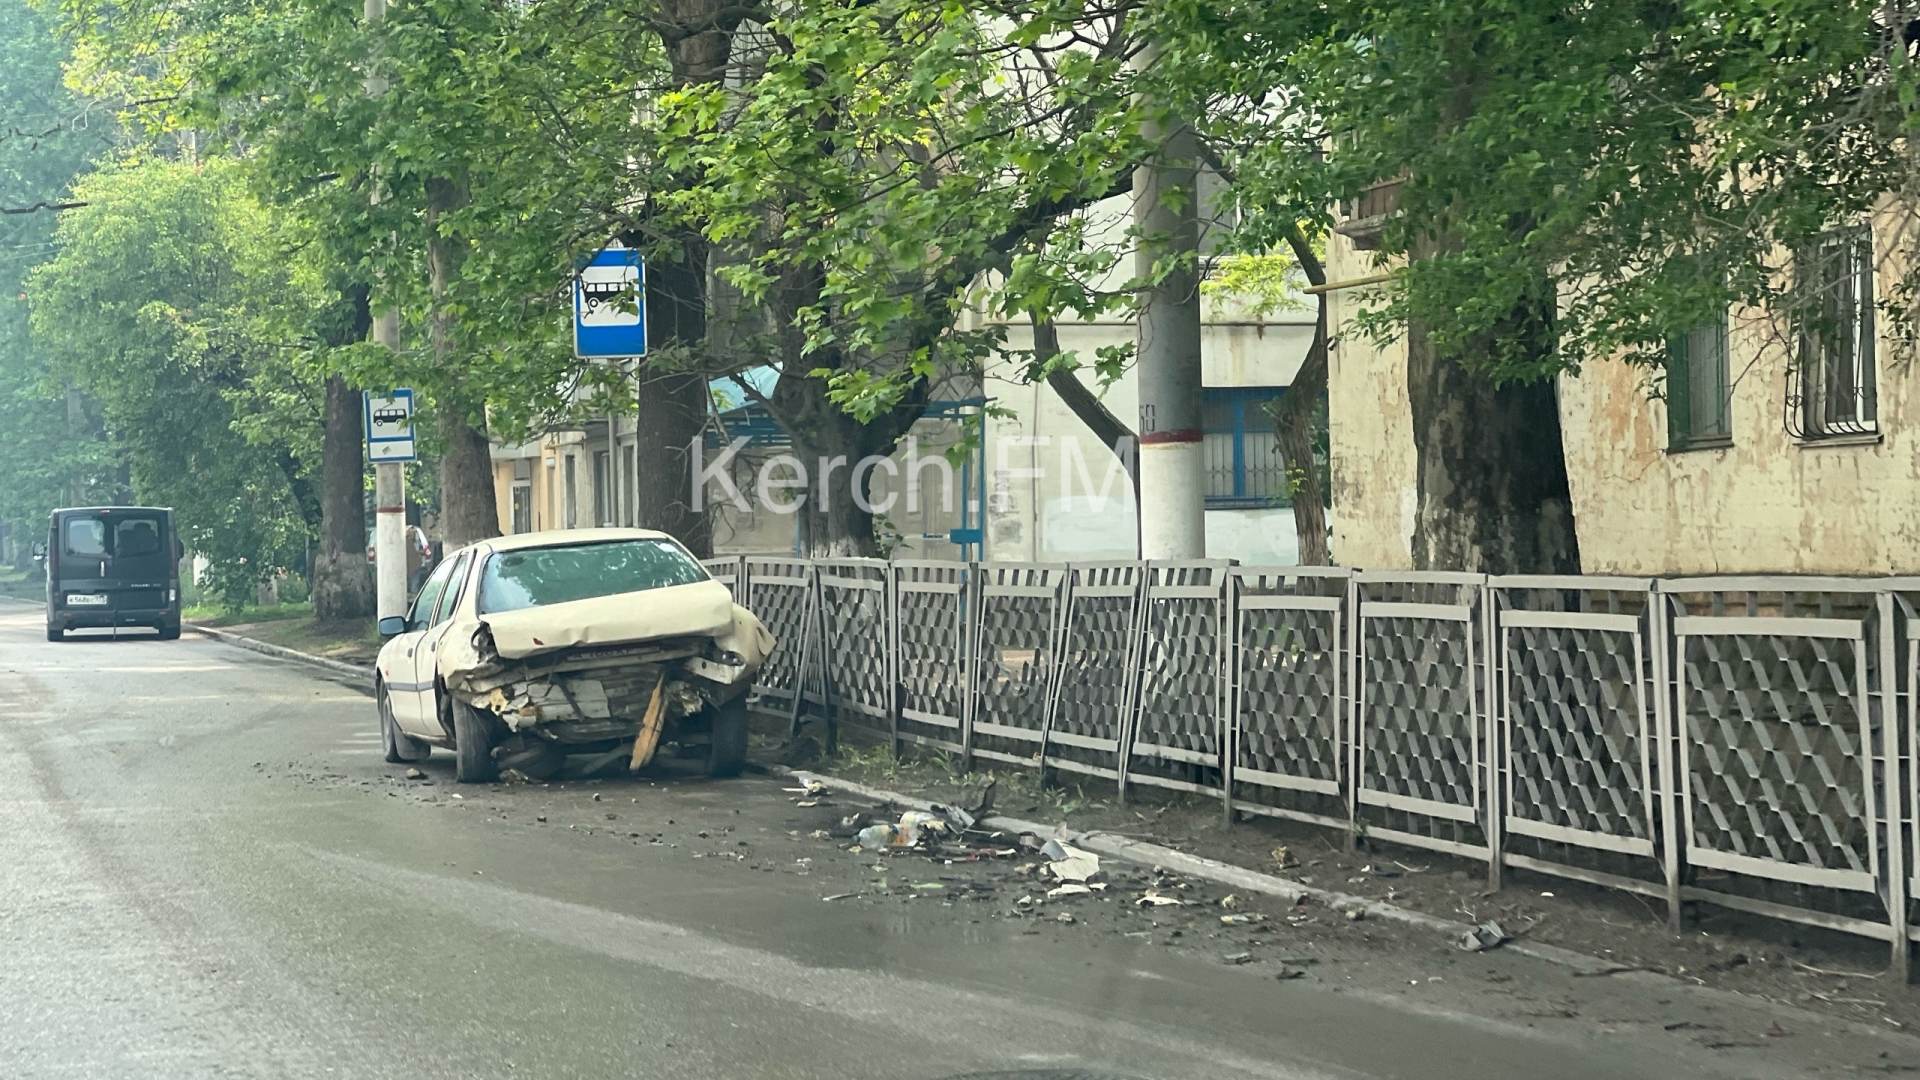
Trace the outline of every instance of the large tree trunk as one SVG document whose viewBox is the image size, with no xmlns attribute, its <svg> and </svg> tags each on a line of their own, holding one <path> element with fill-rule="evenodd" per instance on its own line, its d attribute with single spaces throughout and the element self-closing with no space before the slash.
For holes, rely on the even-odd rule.
<svg viewBox="0 0 1920 1080">
<path fill-rule="evenodd" d="M 1322 296 L 1315 336 L 1305 359 L 1274 410 L 1273 417 L 1278 452 L 1284 466 L 1291 493 L 1299 561 L 1300 565 L 1331 565 L 1331 558 L 1323 487 L 1313 451 L 1314 423 L 1328 388 L 1328 333 L 1326 303 Z"/>
<path fill-rule="evenodd" d="M 807 555 L 814 557 L 872 557 L 881 554 L 872 513 L 865 508 L 872 505 L 873 469 L 862 475 L 862 490 L 856 492 L 850 484 L 855 468 L 863 458 L 889 455 L 925 407 L 925 382 L 893 409 L 863 424 L 828 398 L 826 380 L 793 373 L 807 370 L 813 361 L 790 359 L 767 404 L 794 441 L 794 450 L 807 472 L 806 504 L 800 512 L 807 515 Z M 836 367 L 825 358 L 819 358 L 819 367 Z"/>
<path fill-rule="evenodd" d="M 678 227 L 666 241 L 649 246 L 646 289 L 647 336 L 650 350 L 660 355 L 658 363 L 643 364 L 637 391 L 635 494 L 637 524 L 672 534 L 700 558 L 712 555 L 712 530 L 708 511 L 694 509 L 691 443 L 702 434 L 709 405 L 704 352 L 708 330 L 706 285 L 708 245 L 698 228 Z M 672 85 L 682 87 L 718 82 L 725 76 L 738 8 L 728 0 L 665 0 L 661 7 L 662 39 L 668 53 Z"/>
<path fill-rule="evenodd" d="M 1408 388 L 1417 458 L 1418 506 L 1412 556 L 1415 568 L 1492 573 L 1579 573 L 1580 567 L 1554 383 L 1498 386 L 1463 366 L 1459 357 L 1439 354 L 1419 324 L 1408 327 Z"/>
<path fill-rule="evenodd" d="M 367 559 L 366 478 L 362 395 L 341 376 L 330 376 L 325 380 L 319 546 L 310 574 L 313 609 L 318 619 L 366 619 L 375 613 L 375 583 L 372 568 Z M 347 288 L 338 315 L 322 336 L 326 345 L 338 347 L 365 339 L 371 326 L 368 287 L 363 284 Z"/>
<path fill-rule="evenodd" d="M 443 448 L 439 471 L 442 510 L 440 531 L 445 548 L 450 551 L 477 541 L 501 535 L 489 441 L 486 431 L 472 423 L 457 402 L 449 400 L 439 405 L 438 429 Z"/>
<path fill-rule="evenodd" d="M 1323 293 L 1316 298 L 1318 312 L 1315 335 L 1308 352 L 1273 415 L 1277 446 L 1291 489 L 1299 562 L 1303 565 L 1330 565 L 1332 561 L 1325 508 L 1325 493 L 1313 452 L 1314 425 L 1327 392 L 1330 333 L 1327 296 Z M 1316 287 L 1327 284 L 1325 268 L 1302 228 L 1295 224 L 1287 227 L 1284 238 L 1308 282 Z"/>
<path fill-rule="evenodd" d="M 441 177 L 427 180 L 429 231 L 428 252 L 431 290 L 434 302 L 430 324 L 431 346 L 437 370 L 447 374 L 451 384 L 438 400 L 438 432 L 444 448 L 439 467 L 442 542 L 446 551 L 501 534 L 489 442 L 484 426 L 484 406 L 476 406 L 471 417 L 454 373 L 459 370 L 453 317 L 442 301 L 460 269 L 461 247 L 457 239 L 442 236 L 437 227 L 441 215 L 467 201 L 465 185 Z"/>
<path fill-rule="evenodd" d="M 648 265 L 646 316 L 649 342 L 663 344 L 665 353 L 658 367 L 641 367 L 636 420 L 637 451 L 635 484 L 637 525 L 672 534 L 700 558 L 711 556 L 711 529 L 708 511 L 694 509 L 692 443 L 702 435 L 708 408 L 708 380 L 697 358 L 706 338 L 705 281 L 707 247 L 698 233 L 683 233 L 677 251 L 667 258 L 658 246 Z M 670 370 L 669 364 L 691 365 L 694 370 Z"/>
<path fill-rule="evenodd" d="M 364 619 L 375 613 L 374 577 L 365 553 L 367 538 L 362 396 L 341 377 L 332 375 L 325 382 L 325 415 L 322 456 L 321 524 L 319 549 L 313 561 L 311 580 L 314 615 L 320 619 Z"/>
<path fill-rule="evenodd" d="M 660 530 L 674 536 L 699 558 L 711 556 L 711 529 L 708 511 L 693 508 L 693 471 L 690 447 L 703 433 L 708 389 L 706 376 L 697 372 L 642 376 L 638 391 L 636 477 L 636 521 L 640 527 Z"/>
</svg>

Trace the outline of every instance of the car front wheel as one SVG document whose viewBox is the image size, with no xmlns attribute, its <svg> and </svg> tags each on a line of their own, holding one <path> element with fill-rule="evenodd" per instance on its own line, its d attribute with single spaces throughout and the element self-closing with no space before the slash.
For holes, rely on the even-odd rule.
<svg viewBox="0 0 1920 1080">
<path fill-rule="evenodd" d="M 477 710 L 463 702 L 453 701 L 451 706 L 456 757 L 456 780 L 461 783 L 476 783 L 492 781 L 497 778 L 497 767 L 492 755 L 492 742 L 490 726 Z"/>
<path fill-rule="evenodd" d="M 745 767 L 748 740 L 749 716 L 744 695 L 712 710 L 709 757 L 706 772 L 713 777 L 736 777 Z"/>
<path fill-rule="evenodd" d="M 380 719 L 385 760 L 390 763 L 411 763 L 426 759 L 431 751 L 431 746 L 407 735 L 399 729 L 394 716 L 387 688 L 382 683 L 377 689 L 377 706 Z"/>
</svg>

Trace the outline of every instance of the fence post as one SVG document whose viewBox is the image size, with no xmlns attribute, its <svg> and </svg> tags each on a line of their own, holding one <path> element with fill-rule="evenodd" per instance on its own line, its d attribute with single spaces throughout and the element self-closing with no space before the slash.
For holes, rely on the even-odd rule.
<svg viewBox="0 0 1920 1080">
<path fill-rule="evenodd" d="M 1907 873 L 1905 867 L 1905 812 L 1901 790 L 1902 754 L 1899 672 L 1895 638 L 1895 599 L 1892 593 L 1883 591 L 1875 595 L 1880 627 L 1878 647 L 1880 678 L 1883 809 L 1888 854 L 1885 869 L 1885 896 L 1893 939 L 1890 963 L 1893 979 L 1903 987 L 1909 982 L 1911 949 L 1908 933 Z"/>
<path fill-rule="evenodd" d="M 1215 654 L 1219 674 L 1216 680 L 1216 699 L 1220 722 L 1219 736 L 1224 822 L 1229 827 L 1235 823 L 1233 778 L 1237 757 L 1239 714 L 1237 687 L 1240 668 L 1240 642 L 1238 604 L 1238 580 L 1231 561 L 1223 573 L 1220 616 L 1218 631 L 1222 640 L 1216 645 Z"/>
<path fill-rule="evenodd" d="M 1651 742 L 1655 756 L 1659 808 L 1662 822 L 1662 870 L 1666 883 L 1669 930 L 1678 934 L 1682 928 L 1681 842 L 1679 784 L 1685 781 L 1679 770 L 1677 731 L 1681 720 L 1676 714 L 1679 703 L 1678 682 L 1672 649 L 1669 600 L 1656 582 L 1651 584 L 1648 602 L 1649 640 L 1653 661 L 1655 688 L 1655 735 Z"/>
<path fill-rule="evenodd" d="M 1508 774 L 1502 742 L 1502 697 L 1504 689 L 1501 668 L 1504 661 L 1504 643 L 1500 636 L 1498 602 L 1489 581 L 1485 578 L 1477 588 L 1480 607 L 1480 626 L 1484 652 L 1482 679 L 1484 690 L 1482 714 L 1485 734 L 1486 759 L 1483 774 L 1486 786 L 1483 804 L 1489 863 L 1489 891 L 1502 889 L 1504 847 L 1502 787 Z"/>
<path fill-rule="evenodd" d="M 1347 588 L 1346 666 L 1348 672 L 1347 719 L 1344 748 L 1349 762 L 1344 786 L 1349 818 L 1343 849 L 1350 854 L 1356 851 L 1360 825 L 1358 808 L 1362 759 L 1361 703 L 1362 687 L 1362 671 L 1361 608 L 1364 602 L 1357 572 L 1349 578 Z"/>
</svg>

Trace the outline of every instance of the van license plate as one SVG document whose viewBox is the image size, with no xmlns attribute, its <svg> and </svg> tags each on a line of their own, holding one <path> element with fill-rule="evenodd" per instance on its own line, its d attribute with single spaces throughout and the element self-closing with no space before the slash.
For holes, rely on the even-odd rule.
<svg viewBox="0 0 1920 1080">
<path fill-rule="evenodd" d="M 108 597 L 104 594 L 68 594 L 67 599 L 68 606 L 106 606 Z"/>
</svg>

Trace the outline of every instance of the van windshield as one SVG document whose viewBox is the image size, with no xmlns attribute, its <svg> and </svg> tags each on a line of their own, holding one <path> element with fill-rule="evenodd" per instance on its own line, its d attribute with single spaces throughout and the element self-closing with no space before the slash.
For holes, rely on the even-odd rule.
<svg viewBox="0 0 1920 1080">
<path fill-rule="evenodd" d="M 690 584 L 708 580 L 707 571 L 670 540 L 637 539 L 549 548 L 536 548 L 495 553 L 489 558 L 483 572 L 478 597 L 479 614 L 496 613 L 592 598 Z"/>
</svg>

